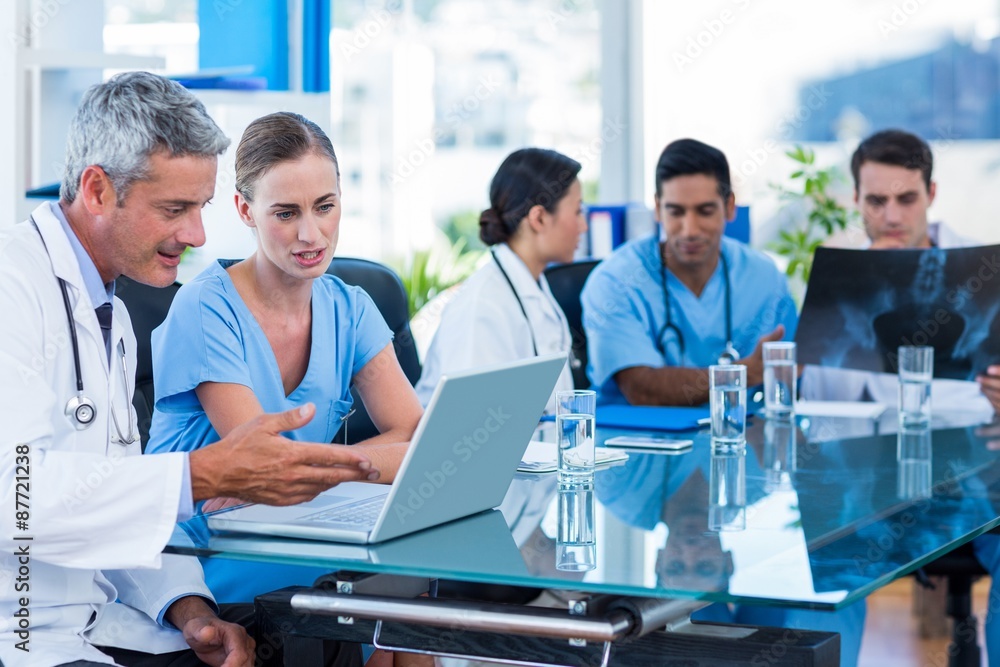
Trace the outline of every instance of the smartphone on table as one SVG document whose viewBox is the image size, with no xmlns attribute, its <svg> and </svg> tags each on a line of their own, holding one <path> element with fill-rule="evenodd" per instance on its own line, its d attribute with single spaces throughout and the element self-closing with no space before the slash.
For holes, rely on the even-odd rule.
<svg viewBox="0 0 1000 667">
<path fill-rule="evenodd" d="M 625 435 L 610 438 L 603 442 L 604 446 L 613 447 L 641 449 L 656 451 L 679 452 L 692 447 L 693 441 L 689 439 L 678 439 L 658 436 L 640 435 Z"/>
</svg>

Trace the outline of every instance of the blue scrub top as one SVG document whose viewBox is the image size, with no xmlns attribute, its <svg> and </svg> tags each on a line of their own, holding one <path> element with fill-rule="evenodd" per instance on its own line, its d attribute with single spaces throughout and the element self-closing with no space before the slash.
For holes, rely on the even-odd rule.
<svg viewBox="0 0 1000 667">
<path fill-rule="evenodd" d="M 613 378 L 616 373 L 630 367 L 707 367 L 716 363 L 726 344 L 726 283 L 721 261 L 700 295 L 696 297 L 671 271 L 667 271 L 671 321 L 683 333 L 684 353 L 682 357 L 676 335 L 669 329 L 663 337 L 666 355 L 661 354 L 655 341 L 667 319 L 662 279 L 658 234 L 628 242 L 597 266 L 588 278 L 581 295 L 583 322 L 588 341 L 588 374 L 603 403 L 626 403 Z M 766 256 L 739 242 L 723 237 L 721 249 L 728 263 L 731 288 L 733 344 L 742 356 L 751 354 L 760 338 L 783 323 L 786 340 L 793 340 L 797 323 L 797 313 L 784 276 Z"/>
<path fill-rule="evenodd" d="M 330 442 L 342 425 L 341 419 L 351 408 L 350 382 L 355 374 L 392 341 L 392 333 L 367 293 L 328 274 L 312 282 L 312 336 L 309 366 L 301 383 L 286 397 L 274 353 L 262 330 L 236 290 L 225 268 L 233 262 L 215 262 L 177 293 L 164 323 L 151 334 L 156 404 L 146 453 L 193 450 L 220 440 L 193 391 L 202 382 L 239 383 L 252 389 L 266 412 L 280 412 L 312 401 L 317 413 L 308 425 L 284 435 L 298 441 Z M 210 558 L 202 560 L 207 584 L 219 603 L 250 603 L 256 595 L 291 585 L 308 585 L 328 570 L 302 566 L 285 566 Z"/>
<path fill-rule="evenodd" d="M 201 382 L 237 383 L 252 389 L 266 413 L 281 412 L 313 401 L 317 413 L 308 425 L 286 434 L 291 439 L 314 442 L 332 442 L 352 404 L 350 386 L 353 376 L 392 341 L 392 333 L 368 294 L 328 274 L 314 280 L 312 290 L 312 335 L 309 365 L 301 383 L 286 397 L 275 356 L 266 336 L 236 290 L 222 262 L 215 262 L 177 293 L 165 321 L 152 333 L 152 357 L 156 400 L 147 452 L 189 451 L 220 440 L 193 391 Z"/>
</svg>

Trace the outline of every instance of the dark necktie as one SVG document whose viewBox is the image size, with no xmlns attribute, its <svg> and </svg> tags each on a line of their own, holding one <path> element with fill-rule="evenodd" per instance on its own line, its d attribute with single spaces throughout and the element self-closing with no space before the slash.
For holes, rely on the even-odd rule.
<svg viewBox="0 0 1000 667">
<path fill-rule="evenodd" d="M 108 361 L 110 364 L 111 352 L 112 309 L 112 303 L 105 303 L 95 309 L 98 321 L 100 325 L 105 344 Z"/>
</svg>

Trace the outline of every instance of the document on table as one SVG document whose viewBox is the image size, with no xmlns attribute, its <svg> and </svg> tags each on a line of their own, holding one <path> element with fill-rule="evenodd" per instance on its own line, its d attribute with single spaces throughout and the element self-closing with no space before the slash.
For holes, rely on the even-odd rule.
<svg viewBox="0 0 1000 667">
<path fill-rule="evenodd" d="M 545 442 L 532 440 L 529 444 L 518 467 L 518 472 L 527 473 L 541 473 L 556 472 L 558 468 L 557 463 L 557 444 L 553 442 Z M 602 447 L 595 447 L 596 468 L 601 468 L 625 462 L 629 457 L 628 453 L 620 450 L 614 450 Z"/>
<path fill-rule="evenodd" d="M 886 411 L 887 406 L 883 404 L 869 401 L 865 402 L 857 401 L 828 401 L 798 400 L 795 405 L 796 414 L 801 416 L 822 417 L 840 417 L 869 419 L 876 420 Z"/>
</svg>

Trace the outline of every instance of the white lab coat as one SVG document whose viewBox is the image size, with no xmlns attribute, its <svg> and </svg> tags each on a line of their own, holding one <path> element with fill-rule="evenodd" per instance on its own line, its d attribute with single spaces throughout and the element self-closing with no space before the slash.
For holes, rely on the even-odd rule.
<svg viewBox="0 0 1000 667">
<path fill-rule="evenodd" d="M 534 357 L 532 338 L 533 331 L 539 355 L 554 353 L 569 353 L 572 340 L 564 314 L 552 295 L 544 275 L 536 283 L 525 263 L 505 244 L 498 244 L 494 249 L 517 292 L 531 323 L 530 327 L 501 271 L 492 258 L 463 283 L 458 293 L 447 305 L 423 364 L 423 371 L 416 390 L 422 405 L 427 405 L 441 376 L 451 372 Z M 555 392 L 574 389 L 568 362 L 560 375 L 546 409 L 549 414 L 554 414 Z"/>
<path fill-rule="evenodd" d="M 876 402 L 895 407 L 898 401 L 898 379 L 895 374 L 879 373 L 827 367 L 807 366 L 803 374 L 801 388 L 803 398 L 810 400 L 858 401 L 864 396 L 866 388 L 869 396 Z M 992 413 L 992 406 L 980 390 L 978 383 L 947 379 L 937 379 L 932 382 L 932 407 L 943 412 L 959 412 L 981 414 L 987 419 Z M 969 247 L 979 245 L 977 241 L 959 236 L 942 223 L 933 223 L 928 227 L 929 236 L 939 248 Z"/>
<path fill-rule="evenodd" d="M 130 378 L 128 388 L 134 388 L 135 338 L 123 303 L 115 298 L 111 366 L 109 371 L 103 338 L 71 244 L 46 203 L 32 213 L 50 254 L 32 225 L 24 222 L 0 234 L 0 543 L 0 659 L 5 665 L 43 667 L 81 659 L 114 664 L 88 643 L 159 653 L 187 648 L 180 631 L 159 627 L 154 620 L 169 600 L 186 593 L 210 597 L 197 559 L 160 555 L 176 523 L 183 473 L 183 454 L 140 456 L 139 441 L 127 447 L 109 441 L 113 428 L 108 405 L 113 401 L 124 430 L 132 401 L 123 385 L 118 341 L 124 341 Z M 77 330 L 85 395 L 97 405 L 97 420 L 90 428 L 78 432 L 64 412 L 67 401 L 77 390 L 66 311 L 54 271 L 67 282 Z M 28 530 L 18 529 L 15 516 L 16 488 L 18 444 L 30 445 Z M 30 653 L 16 649 L 18 622 L 13 616 L 21 597 L 29 598 Z M 24 545 L 29 547 L 28 581 L 16 582 L 20 568 L 15 552 Z M 15 536 L 32 536 L 32 541 L 16 541 Z M 31 587 L 16 591 L 17 583 Z"/>
</svg>

